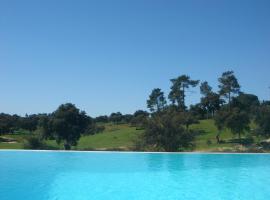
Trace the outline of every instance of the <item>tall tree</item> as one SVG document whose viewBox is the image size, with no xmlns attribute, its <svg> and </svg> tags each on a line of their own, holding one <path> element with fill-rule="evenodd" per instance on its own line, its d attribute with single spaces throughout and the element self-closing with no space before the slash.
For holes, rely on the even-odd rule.
<svg viewBox="0 0 270 200">
<path fill-rule="evenodd" d="M 212 91 L 212 87 L 210 86 L 209 86 L 208 82 L 203 82 L 200 87 L 201 94 L 204 96 L 201 99 L 201 103 L 203 106 L 207 111 L 207 118 L 209 117 L 209 113 L 211 113 L 213 117 L 214 115 L 214 113 L 218 110 L 220 109 L 221 105 L 224 102 L 220 99 L 220 95 Z"/>
<path fill-rule="evenodd" d="M 150 110 L 152 112 L 158 112 L 165 108 L 166 102 L 166 98 L 164 97 L 164 93 L 159 88 L 155 88 L 151 93 L 148 100 L 147 101 L 147 106 Z"/>
<path fill-rule="evenodd" d="M 195 87 L 199 84 L 199 80 L 191 80 L 189 76 L 185 75 L 183 75 L 171 80 L 172 84 L 171 88 L 171 92 L 169 93 L 169 97 L 170 101 L 174 104 L 177 104 L 178 106 L 181 110 L 185 110 L 186 108 L 185 104 L 186 90 L 191 87 Z"/>
<path fill-rule="evenodd" d="M 89 123 L 90 118 L 88 117 L 84 111 L 80 111 L 74 104 L 68 103 L 66 104 L 60 105 L 58 109 L 52 114 L 51 119 L 52 120 L 51 125 L 51 130 L 53 133 L 53 135 L 57 142 L 58 143 L 64 142 L 64 147 L 66 150 L 70 150 L 71 146 L 76 146 L 77 142 L 80 138 L 81 134 L 83 134 L 85 131 Z"/>
<path fill-rule="evenodd" d="M 240 86 L 236 77 L 235 76 L 233 71 L 226 71 L 228 72 L 224 72 L 220 78 L 218 79 L 220 84 L 219 85 L 220 91 L 220 95 L 223 96 L 229 100 L 229 106 L 231 109 L 231 101 L 232 95 L 237 94 L 240 92 Z"/>
<path fill-rule="evenodd" d="M 212 93 L 212 88 L 208 83 L 207 81 L 203 82 L 202 82 L 200 86 L 200 91 L 202 95 L 206 97 L 207 96 L 211 93 Z"/>
</svg>

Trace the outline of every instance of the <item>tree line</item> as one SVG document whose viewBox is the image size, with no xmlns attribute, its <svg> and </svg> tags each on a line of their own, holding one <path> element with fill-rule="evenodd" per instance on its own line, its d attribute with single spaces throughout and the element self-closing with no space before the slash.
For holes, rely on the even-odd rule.
<svg viewBox="0 0 270 200">
<path fill-rule="evenodd" d="M 136 126 L 139 118 L 135 118 L 139 115 L 143 114 L 148 116 L 148 112 L 139 110 L 135 112 L 134 115 L 128 114 L 123 114 L 119 112 L 113 113 L 109 116 L 100 116 L 93 118 L 87 115 L 86 112 L 79 110 L 75 105 L 70 103 L 66 103 L 59 106 L 54 112 L 47 114 L 38 114 L 26 115 L 23 117 L 17 115 L 13 115 L 2 113 L 0 113 L 0 134 L 15 134 L 21 131 L 28 131 L 30 135 L 35 135 L 35 137 L 29 137 L 28 140 L 34 144 L 29 146 L 36 146 L 36 148 L 40 148 L 41 142 L 42 140 L 53 139 L 58 143 L 63 143 L 65 149 L 69 150 L 72 146 L 76 146 L 78 141 L 82 135 L 91 135 L 103 132 L 105 128 L 103 124 L 108 123 L 116 123 L 114 124 L 128 123 L 132 124 Z"/>
<path fill-rule="evenodd" d="M 119 112 L 115 112 L 108 116 L 104 115 L 93 118 L 89 116 L 74 105 L 70 103 L 60 105 L 54 112 L 47 114 L 41 114 L 27 115 L 23 117 L 16 115 L 11 115 L 3 113 L 0 114 L 0 134 L 11 134 L 22 129 L 34 133 L 38 132 L 38 136 L 29 140 L 34 144 L 39 144 L 40 140 L 53 139 L 58 143 L 62 143 L 67 150 L 76 145 L 82 135 L 96 134 L 105 131 L 104 123 L 128 123 L 138 129 L 144 129 L 144 131 L 135 145 L 141 150 L 176 151 L 188 150 L 194 147 L 194 138 L 200 133 L 191 129 L 190 126 L 204 119 L 213 119 L 218 130 L 216 134 L 216 142 L 219 144 L 223 142 L 221 133 L 225 129 L 230 129 L 232 133 L 238 136 L 238 143 L 242 142 L 242 135 L 249 133 L 259 137 L 266 138 L 270 136 L 270 101 L 260 102 L 258 96 L 251 94 L 247 94 L 241 91 L 240 85 L 233 71 L 227 71 L 222 74 L 218 81 L 218 91 L 214 91 L 207 81 L 193 80 L 187 75 L 182 75 L 170 80 L 171 84 L 170 91 L 167 97 L 163 91 L 159 88 L 154 88 L 146 102 L 149 112 L 140 109 L 133 114 L 123 114 Z M 200 102 L 194 105 L 186 106 L 186 95 L 190 88 L 194 88 L 199 86 L 201 95 Z M 251 122 L 254 122 L 258 127 L 254 130 L 250 129 Z"/>
<path fill-rule="evenodd" d="M 197 134 L 195 130 L 190 130 L 190 125 L 198 123 L 199 120 L 206 119 L 213 119 L 218 130 L 216 134 L 216 141 L 218 144 L 222 143 L 222 130 L 229 129 L 234 134 L 238 136 L 238 141 L 240 144 L 248 140 L 242 140 L 242 135 L 247 133 L 256 136 L 266 138 L 270 136 L 270 102 L 260 102 L 258 97 L 253 94 L 247 94 L 241 91 L 241 87 L 233 71 L 225 71 L 218 80 L 218 91 L 214 91 L 207 81 L 192 80 L 188 75 L 182 75 L 176 78 L 170 80 L 171 84 L 169 95 L 166 97 L 163 91 L 159 88 L 153 89 L 147 101 L 147 106 L 151 112 L 150 118 L 145 119 L 145 131 L 142 137 L 141 142 L 143 147 L 150 147 L 153 149 L 159 149 L 167 151 L 175 151 L 186 150 L 193 147 L 193 141 Z M 201 95 L 200 102 L 194 105 L 186 106 L 186 94 L 189 89 L 199 87 Z M 250 125 L 253 121 L 257 128 L 251 131 Z"/>
</svg>

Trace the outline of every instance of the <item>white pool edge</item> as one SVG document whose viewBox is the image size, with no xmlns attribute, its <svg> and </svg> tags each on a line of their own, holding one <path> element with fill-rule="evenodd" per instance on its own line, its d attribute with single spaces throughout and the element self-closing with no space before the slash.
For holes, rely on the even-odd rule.
<svg viewBox="0 0 270 200">
<path fill-rule="evenodd" d="M 99 153 L 104 154 L 108 153 L 127 154 L 181 154 L 202 155 L 212 154 L 215 155 L 222 155 L 226 154 L 235 155 L 270 155 L 270 153 L 251 153 L 227 152 L 202 152 L 198 151 L 194 152 L 145 152 L 127 151 L 81 151 L 71 150 L 67 151 L 63 150 L 36 150 L 12 149 L 0 149 L 0 152 L 50 152 L 69 153 Z"/>
</svg>

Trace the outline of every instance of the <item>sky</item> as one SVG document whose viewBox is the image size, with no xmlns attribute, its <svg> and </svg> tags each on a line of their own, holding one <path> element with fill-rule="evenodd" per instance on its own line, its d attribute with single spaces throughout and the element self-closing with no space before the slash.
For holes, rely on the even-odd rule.
<svg viewBox="0 0 270 200">
<path fill-rule="evenodd" d="M 183 74 L 189 75 L 192 79 L 207 80 L 214 90 L 218 90 L 218 77 L 225 71 L 230 70 L 234 71 L 244 92 L 258 95 L 261 101 L 270 99 L 270 0 L 123 0 L 31 0 L 0 0 L 0 112 L 23 115 L 37 113 L 53 112 L 60 104 L 70 102 L 86 112 L 91 116 L 97 116 L 119 111 L 123 113 L 132 113 L 139 109 L 146 109 L 146 101 L 153 88 L 160 88 L 168 95 L 171 84 L 169 80 Z M 187 104 L 193 104 L 200 101 L 200 91 L 196 88 L 190 90 L 187 94 Z"/>
</svg>

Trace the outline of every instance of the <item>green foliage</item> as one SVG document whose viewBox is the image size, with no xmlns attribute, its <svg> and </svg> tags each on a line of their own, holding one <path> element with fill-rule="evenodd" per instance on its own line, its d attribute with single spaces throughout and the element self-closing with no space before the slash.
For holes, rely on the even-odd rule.
<svg viewBox="0 0 270 200">
<path fill-rule="evenodd" d="M 93 120 L 97 123 L 108 123 L 109 121 L 109 117 L 105 115 L 97 117 Z"/>
<path fill-rule="evenodd" d="M 116 112 L 118 113 L 112 113 L 110 116 L 110 121 L 117 124 L 122 123 L 123 117 L 122 113 L 120 112 Z"/>
<path fill-rule="evenodd" d="M 85 132 L 84 131 L 83 135 L 92 135 L 96 134 L 101 133 L 105 130 L 105 126 L 97 124 L 98 123 L 90 123 L 87 128 Z"/>
<path fill-rule="evenodd" d="M 212 92 L 212 88 L 208 83 L 207 81 L 203 82 L 202 82 L 200 87 L 200 91 L 203 96 L 207 96 Z"/>
<path fill-rule="evenodd" d="M 53 134 L 53 136 L 56 140 L 58 144 L 62 142 L 63 140 L 65 149 L 68 150 L 72 147 L 70 146 L 76 146 L 77 142 L 80 138 L 82 133 L 84 133 L 89 123 L 90 119 L 86 114 L 84 111 L 81 111 L 72 104 L 70 103 L 66 103 L 68 104 L 64 104 L 60 105 L 58 109 L 51 115 L 50 129 Z"/>
<path fill-rule="evenodd" d="M 232 99 L 232 107 L 237 108 L 248 113 L 250 115 L 254 115 L 254 114 L 259 106 L 260 104 L 259 100 L 257 96 L 252 94 L 246 94 L 241 92 L 238 96 Z"/>
<path fill-rule="evenodd" d="M 206 118 L 204 117 L 207 115 L 207 111 L 205 107 L 205 106 L 200 103 L 193 105 L 190 106 L 189 112 L 193 113 L 192 114 L 192 115 L 201 120 Z"/>
<path fill-rule="evenodd" d="M 250 120 L 248 115 L 247 113 L 236 108 L 231 111 L 226 120 L 226 124 L 228 128 L 232 131 L 233 134 L 238 134 L 240 140 L 241 138 L 241 134 L 245 133 L 245 131 L 249 131 L 250 130 L 249 123 L 250 125 Z"/>
<path fill-rule="evenodd" d="M 270 105 L 264 105 L 260 107 L 257 113 L 255 121 L 258 125 L 258 128 L 257 133 L 265 137 L 269 137 L 270 135 Z"/>
<path fill-rule="evenodd" d="M 219 110 L 220 109 L 222 104 L 224 103 L 222 99 L 220 99 L 220 95 L 212 91 L 212 86 L 211 88 L 208 84 L 208 82 L 203 82 L 200 87 L 201 94 L 204 96 L 201 99 L 201 104 L 207 112 L 207 118 L 209 118 L 209 114 L 210 112 L 213 117 L 215 113 L 215 112 Z"/>
<path fill-rule="evenodd" d="M 231 98 L 233 94 L 238 94 L 240 91 L 240 86 L 236 77 L 235 76 L 233 71 L 226 71 L 228 72 L 224 72 L 220 78 L 218 79 L 220 84 L 219 83 L 220 92 L 219 92 L 221 96 L 223 96 L 229 100 L 229 106 L 231 103 Z"/>
<path fill-rule="evenodd" d="M 139 129 L 144 129 L 146 125 L 149 114 L 148 112 L 141 110 L 136 111 L 133 115 L 133 117 L 131 121 L 131 125 L 136 127 L 136 129 L 141 130 Z"/>
<path fill-rule="evenodd" d="M 189 76 L 185 75 L 183 75 L 171 80 L 172 86 L 171 85 L 171 90 L 168 97 L 173 104 L 177 104 L 177 105 L 181 110 L 185 110 L 186 108 L 185 104 L 185 100 L 186 94 L 185 93 L 187 89 L 191 87 L 195 87 L 199 84 L 199 80 L 191 80 Z"/>
<path fill-rule="evenodd" d="M 44 143 L 39 137 L 35 136 L 29 136 L 31 137 L 26 137 L 24 144 L 24 148 L 26 149 L 30 149 L 37 150 L 44 149 L 45 145 Z"/>
<path fill-rule="evenodd" d="M 226 124 L 227 118 L 229 117 L 230 113 L 227 109 L 222 109 L 215 115 L 214 120 L 215 124 L 219 132 L 223 130 L 225 128 L 226 128 L 227 125 Z"/>
<path fill-rule="evenodd" d="M 156 147 L 159 149 L 164 149 L 165 151 L 172 152 L 177 151 L 188 148 L 192 146 L 192 141 L 194 138 L 192 133 L 181 126 L 181 122 L 179 117 L 180 116 L 172 112 L 165 112 L 160 114 L 155 115 L 148 121 L 145 133 L 144 132 L 143 139 L 145 143 L 145 144 Z"/>
<path fill-rule="evenodd" d="M 220 143 L 220 132 L 225 128 L 229 128 L 234 135 L 238 134 L 240 140 L 241 138 L 241 134 L 244 134 L 247 130 L 249 133 L 250 127 L 249 128 L 250 123 L 250 119 L 249 116 L 245 111 L 241 111 L 241 110 L 237 108 L 233 108 L 232 110 L 223 109 L 218 112 L 214 119 L 215 120 L 215 124 L 218 130 L 218 132 L 216 138 L 218 143 Z"/>
<path fill-rule="evenodd" d="M 51 114 L 45 114 L 27 115 L 23 117 L 1 113 L 0 116 L 0 134 L 2 134 L 0 142 L 0 148 L 10 148 L 8 147 L 20 148 L 24 147 L 34 149 L 47 148 L 46 145 L 56 148 L 63 148 L 58 145 L 64 145 L 65 150 L 70 148 L 84 150 L 101 149 L 112 149 L 125 150 L 136 149 L 168 151 L 177 151 L 186 150 L 195 145 L 197 150 L 205 149 L 207 150 L 217 148 L 237 148 L 233 145 L 249 145 L 260 142 L 260 136 L 266 137 L 270 137 L 270 103 L 266 101 L 260 104 L 258 97 L 254 95 L 240 92 L 240 86 L 237 79 L 234 75 L 233 71 L 228 71 L 223 73 L 221 78 L 219 78 L 219 94 L 212 91 L 212 87 L 207 82 L 203 82 L 200 87 L 202 97 L 200 103 L 193 105 L 188 110 L 185 104 L 186 93 L 189 88 L 198 86 L 199 81 L 195 80 L 191 80 L 189 76 L 183 75 L 171 80 L 172 83 L 171 90 L 168 97 L 172 104 L 167 105 L 166 99 L 161 89 L 157 88 L 152 91 L 147 102 L 147 106 L 152 112 L 150 116 L 146 111 L 138 110 L 133 115 L 129 114 L 122 115 L 121 112 L 113 113 L 109 116 L 100 116 L 93 119 L 77 108 L 72 104 L 62 104 L 56 111 Z M 253 128 L 257 128 L 256 135 L 249 135 L 241 139 L 241 134 L 249 132 L 250 125 Z M 228 99 L 228 105 L 220 96 Z M 254 118 L 258 128 L 252 123 Z M 232 137 L 238 133 L 239 139 Z M 212 117 L 214 121 L 204 119 Z M 33 138 L 26 137 L 31 134 Z M 23 143 L 25 137 L 27 138 L 25 143 Z M 130 124 L 136 127 L 129 127 Z M 40 134 L 40 138 L 35 136 Z M 219 138 L 222 134 L 222 140 Z"/>
<path fill-rule="evenodd" d="M 159 88 L 155 88 L 150 95 L 148 100 L 147 101 L 147 106 L 150 110 L 152 112 L 158 112 L 162 110 L 163 110 L 166 105 L 166 99 L 163 92 Z"/>
<path fill-rule="evenodd" d="M 0 135 L 3 134 L 10 133 L 15 132 L 13 131 L 17 128 L 19 117 L 20 116 L 15 115 L 11 115 L 3 113 L 0 113 Z"/>
<path fill-rule="evenodd" d="M 189 129 L 190 125 L 195 124 L 200 122 L 196 119 L 196 118 L 191 112 L 185 111 L 184 112 L 180 112 L 176 113 L 176 115 L 179 121 L 179 123 L 185 126 L 187 130 Z"/>
</svg>

